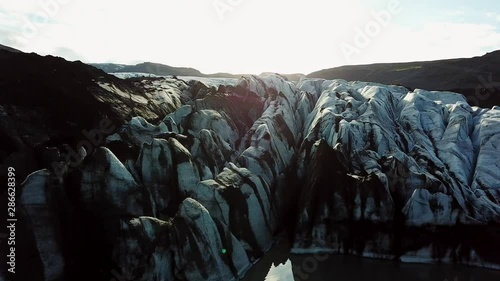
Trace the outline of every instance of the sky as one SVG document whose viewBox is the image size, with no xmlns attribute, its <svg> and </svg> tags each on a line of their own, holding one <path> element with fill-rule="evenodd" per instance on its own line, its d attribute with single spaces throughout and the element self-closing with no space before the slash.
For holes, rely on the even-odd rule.
<svg viewBox="0 0 500 281">
<path fill-rule="evenodd" d="M 344 65 L 429 60 L 479 56 L 500 48 L 500 1 L 494 0 L 422 0 L 418 1 L 402 0 L 140 0 L 0 0 L 0 43 L 27 52 L 60 56 L 66 59 L 86 62 L 134 64 L 147 61 L 177 66 L 193 67 L 205 73 L 223 72 L 257 74 L 264 72 L 295 73 L 308 73 L 322 69 Z"/>
</svg>

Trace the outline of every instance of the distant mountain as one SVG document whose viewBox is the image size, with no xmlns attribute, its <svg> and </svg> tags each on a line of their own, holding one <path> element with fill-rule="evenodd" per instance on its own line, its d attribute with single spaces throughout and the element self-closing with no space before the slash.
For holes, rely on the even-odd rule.
<svg viewBox="0 0 500 281">
<path fill-rule="evenodd" d="M 146 62 L 135 65 L 130 65 L 107 63 L 91 63 L 90 65 L 109 73 L 128 73 L 151 74 L 161 76 L 189 76 L 200 77 L 223 78 L 239 78 L 248 74 L 215 73 L 211 74 L 205 74 L 194 68 L 182 67 L 175 67 L 157 63 Z M 298 81 L 306 75 L 296 73 L 298 74 L 279 74 L 291 81 Z"/>
<path fill-rule="evenodd" d="M 112 64 L 101 64 L 99 63 L 89 64 L 104 71 L 108 73 L 119 73 L 123 72 L 134 73 L 132 72 L 141 73 L 145 73 L 152 74 L 160 76 L 167 76 L 171 75 L 178 76 L 191 76 L 204 77 L 206 76 L 199 71 L 193 68 L 181 67 L 175 67 L 167 65 L 149 62 L 145 62 L 140 64 L 134 65 Z"/>
<path fill-rule="evenodd" d="M 411 89 L 417 88 L 426 90 L 449 91 L 460 93 L 467 97 L 468 102 L 473 105 L 484 107 L 490 107 L 500 104 L 500 51 L 495 51 L 480 57 L 404 63 L 386 63 L 337 67 L 314 72 L 306 76 L 302 74 L 280 74 L 290 81 L 298 81 L 302 78 L 344 79 L 348 81 L 358 81 L 375 82 L 385 84 L 401 85 Z M 90 64 L 109 73 L 142 73 L 163 76 L 167 75 L 221 78 L 239 78 L 245 74 L 216 73 L 212 74 L 205 74 L 194 68 L 174 67 L 162 64 L 146 62 L 136 65 L 106 64 Z"/>
<path fill-rule="evenodd" d="M 3 45 L 0 44 L 0 50 L 4 50 L 8 51 L 13 52 L 21 53 L 21 51 L 7 46 Z"/>
<path fill-rule="evenodd" d="M 89 64 L 94 67 L 102 70 L 108 73 L 120 72 L 122 69 L 128 67 L 128 65 L 121 64 L 105 63 L 97 63 L 93 64 Z"/>
<path fill-rule="evenodd" d="M 419 62 L 399 63 L 389 63 L 365 65 L 345 66 L 321 70 L 307 75 L 308 78 L 343 79 L 350 81 L 359 81 L 376 82 L 386 84 L 402 85 L 409 88 L 418 88 L 428 90 L 451 91 L 457 92 L 463 94 L 468 97 L 469 101 L 475 105 L 489 107 L 500 104 L 500 51 L 495 51 L 480 57 Z"/>
<path fill-rule="evenodd" d="M 174 67 L 162 64 L 147 62 L 139 64 L 132 66 L 127 66 L 118 72 L 137 72 L 153 74 L 161 76 L 171 75 L 184 76 L 205 76 L 201 72 L 193 68 L 181 67 Z"/>
<path fill-rule="evenodd" d="M 276 73 L 274 74 L 278 74 L 285 78 L 289 81 L 301 81 L 299 80 L 306 77 L 306 75 L 304 74 L 299 73 L 287 74 L 282 74 Z M 259 75 L 267 75 L 271 73 L 269 73 L 263 73 Z"/>
</svg>

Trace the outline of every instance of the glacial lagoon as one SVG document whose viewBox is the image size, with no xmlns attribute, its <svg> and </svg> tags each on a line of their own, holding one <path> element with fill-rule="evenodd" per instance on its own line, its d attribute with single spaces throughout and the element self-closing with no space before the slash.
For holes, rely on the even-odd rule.
<svg viewBox="0 0 500 281">
<path fill-rule="evenodd" d="M 368 281 L 491 281 L 500 281 L 500 271 L 465 266 L 400 263 L 396 261 L 372 259 L 353 256 L 326 254 L 321 254 L 321 261 L 317 260 L 318 255 L 304 255 L 290 254 L 287 243 L 279 243 L 248 271 L 243 281 Z"/>
</svg>

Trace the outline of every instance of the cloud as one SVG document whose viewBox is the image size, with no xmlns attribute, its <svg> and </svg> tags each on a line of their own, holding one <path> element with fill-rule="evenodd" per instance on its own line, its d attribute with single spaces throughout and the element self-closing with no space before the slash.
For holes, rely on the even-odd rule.
<svg viewBox="0 0 500 281">
<path fill-rule="evenodd" d="M 366 7 L 367 0 L 334 0 L 287 1 L 245 0 L 226 15 L 222 23 L 209 0 L 171 1 L 145 0 L 141 2 L 124 0 L 87 1 L 70 0 L 68 4 L 61 6 L 59 12 L 50 18 L 50 22 L 42 27 L 37 27 L 36 35 L 28 39 L 23 35 L 27 31 L 25 21 L 40 11 L 39 0 L 1 0 L 0 13 L 0 37 L 3 43 L 25 51 L 59 55 L 71 60 L 81 60 L 87 62 L 102 62 L 135 63 L 139 61 L 153 61 L 176 66 L 189 66 L 197 68 L 206 73 L 221 72 L 248 73 L 260 73 L 266 71 L 308 73 L 319 69 L 348 64 L 338 46 L 343 42 L 352 42 L 356 26 L 362 28 L 373 18 L 371 12 L 386 6 Z M 484 20 L 485 11 L 481 11 L 481 18 L 474 23 L 464 23 L 461 16 L 468 16 L 470 9 L 458 7 L 450 10 L 449 14 L 443 14 L 442 9 L 423 14 L 415 12 L 410 3 L 405 5 L 403 13 L 395 16 L 393 21 L 358 54 L 353 57 L 352 63 L 360 64 L 364 63 L 438 59 L 443 58 L 476 56 L 500 47 L 499 38 L 495 17 L 500 15 L 491 12 L 488 21 L 491 25 L 476 23 Z M 429 22 L 432 18 L 438 18 L 448 22 Z M 194 10 L 194 1 L 198 6 Z"/>
<path fill-rule="evenodd" d="M 10 46 L 15 46 L 17 42 L 16 38 L 8 31 L 0 29 L 0 43 L 1 45 Z"/>
<path fill-rule="evenodd" d="M 466 8 L 462 7 L 458 9 L 457 10 L 447 11 L 445 13 L 447 16 L 452 17 L 461 17 L 465 15 L 466 14 L 465 9 Z"/>
<path fill-rule="evenodd" d="M 372 63 L 379 62 L 394 62 L 411 61 L 432 60 L 463 57 L 470 57 L 483 54 L 488 51 L 493 50 L 500 49 L 500 33 L 496 26 L 487 24 L 457 23 L 455 22 L 434 22 L 416 27 L 411 27 L 392 25 L 381 32 L 379 36 L 372 38 L 370 44 L 360 50 L 359 54 L 353 55 L 350 62 L 356 64 Z M 348 61 L 344 61 L 343 64 L 349 63 Z"/>
<path fill-rule="evenodd" d="M 487 19 L 488 18 L 495 19 L 495 20 L 500 22 L 500 13 L 488 12 L 486 14 Z"/>
</svg>

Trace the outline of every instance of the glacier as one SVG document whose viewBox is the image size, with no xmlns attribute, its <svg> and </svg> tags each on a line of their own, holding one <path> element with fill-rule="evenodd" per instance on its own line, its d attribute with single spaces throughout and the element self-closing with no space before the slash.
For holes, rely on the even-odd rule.
<svg viewBox="0 0 500 281">
<path fill-rule="evenodd" d="M 276 236 L 287 230 L 293 245 L 292 253 L 308 253 L 322 251 L 412 262 L 465 264 L 500 269 L 500 259 L 493 254 L 499 250 L 500 196 L 500 108 L 471 107 L 463 96 L 455 93 L 413 90 L 398 86 L 355 81 L 312 79 L 291 82 L 276 73 L 235 79 L 156 78 L 142 81 L 145 94 L 133 102 L 156 109 L 165 116 L 151 123 L 141 116 L 135 116 L 106 139 L 106 144 L 85 156 L 80 166 L 61 175 L 49 170 L 34 171 L 23 183 L 21 201 L 43 265 L 46 281 L 83 274 L 83 267 L 121 268 L 122 273 L 140 280 L 237 280 L 272 247 Z M 92 279 L 108 278 L 95 271 Z M 91 254 L 98 254 L 98 259 L 82 260 Z"/>
</svg>

